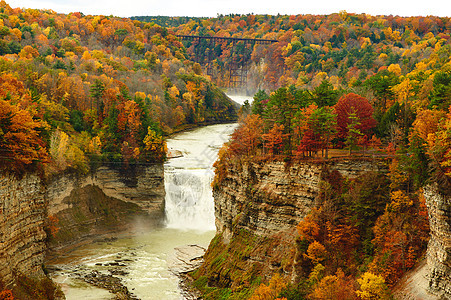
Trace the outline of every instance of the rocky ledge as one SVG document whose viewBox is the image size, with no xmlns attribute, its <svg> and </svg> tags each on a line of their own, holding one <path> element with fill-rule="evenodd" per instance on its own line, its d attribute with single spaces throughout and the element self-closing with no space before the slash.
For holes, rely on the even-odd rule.
<svg viewBox="0 0 451 300">
<path fill-rule="evenodd" d="M 194 288 L 192 284 L 193 280 L 189 275 L 189 272 L 195 271 L 201 266 L 204 261 L 203 257 L 206 251 L 206 249 L 198 245 L 188 245 L 175 248 L 175 252 L 169 260 L 168 263 L 169 270 L 179 278 L 179 286 L 181 290 L 184 299 L 189 300 L 193 300 L 202 299 L 200 292 Z"/>
<path fill-rule="evenodd" d="M 130 292 L 126 286 L 122 284 L 122 280 L 120 278 L 116 277 L 111 274 L 104 274 L 97 271 L 91 271 L 91 272 L 80 277 L 79 278 L 92 285 L 109 291 L 115 295 L 115 299 L 126 300 L 135 300 L 139 299 Z"/>
</svg>

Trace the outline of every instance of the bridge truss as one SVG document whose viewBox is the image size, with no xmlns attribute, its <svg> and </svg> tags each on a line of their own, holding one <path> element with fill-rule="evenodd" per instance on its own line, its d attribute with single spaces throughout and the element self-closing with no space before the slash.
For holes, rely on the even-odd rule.
<svg viewBox="0 0 451 300">
<path fill-rule="evenodd" d="M 194 61 L 207 67 L 207 76 L 215 77 L 213 62 L 219 55 L 214 49 L 217 45 L 221 45 L 225 42 L 231 44 L 230 51 L 231 56 L 226 71 L 228 74 L 228 82 L 229 88 L 237 88 L 245 86 L 247 82 L 247 78 L 248 64 L 254 45 L 258 44 L 267 45 L 278 42 L 277 40 L 267 39 L 257 39 L 243 38 L 223 37 L 188 35 L 176 35 L 183 41 L 190 41 L 194 47 L 194 52 L 191 58 Z"/>
</svg>

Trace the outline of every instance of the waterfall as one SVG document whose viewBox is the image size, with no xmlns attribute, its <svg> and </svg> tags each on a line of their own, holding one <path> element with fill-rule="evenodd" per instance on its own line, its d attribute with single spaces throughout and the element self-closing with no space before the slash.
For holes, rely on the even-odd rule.
<svg viewBox="0 0 451 300">
<path fill-rule="evenodd" d="M 166 220 L 166 224 L 169 228 L 198 230 L 203 231 L 215 230 L 214 213 L 214 203 L 212 193 L 211 182 L 215 173 L 210 169 L 187 169 L 165 168 L 165 178 L 166 200 L 165 206 Z"/>
<path fill-rule="evenodd" d="M 211 185 L 214 176 L 213 167 L 213 163 L 217 158 L 220 147 L 226 142 L 237 125 L 235 124 L 219 124 L 204 127 L 178 134 L 174 137 L 167 140 L 168 149 L 173 153 L 177 153 L 176 157 L 169 159 L 165 165 L 165 190 L 166 192 L 165 203 L 166 226 L 169 228 L 188 230 L 211 231 L 215 230 L 214 203 Z"/>
</svg>

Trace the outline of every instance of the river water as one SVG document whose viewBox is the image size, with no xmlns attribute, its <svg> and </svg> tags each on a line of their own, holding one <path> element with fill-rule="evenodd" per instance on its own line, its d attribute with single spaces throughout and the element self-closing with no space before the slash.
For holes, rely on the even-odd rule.
<svg viewBox="0 0 451 300">
<path fill-rule="evenodd" d="M 55 264 L 59 271 L 52 272 L 52 278 L 59 283 L 68 300 L 89 299 L 112 299 L 113 295 L 105 290 L 94 287 L 77 278 L 81 274 L 86 274 L 95 270 L 105 274 L 113 274 L 122 279 L 123 284 L 139 299 L 182 299 L 181 293 L 178 287 L 178 279 L 168 269 L 168 260 L 174 252 L 175 247 L 191 244 L 196 244 L 207 247 L 215 233 L 214 216 L 214 204 L 212 195 L 211 184 L 214 175 L 212 166 L 223 143 L 227 141 L 237 124 L 221 124 L 199 128 L 191 131 L 178 134 L 167 141 L 168 149 L 183 156 L 169 159 L 165 165 L 165 181 L 166 197 L 165 202 L 166 226 L 158 229 L 147 229 L 136 224 L 135 230 L 116 239 L 109 239 L 83 246 L 69 253 Z"/>
</svg>

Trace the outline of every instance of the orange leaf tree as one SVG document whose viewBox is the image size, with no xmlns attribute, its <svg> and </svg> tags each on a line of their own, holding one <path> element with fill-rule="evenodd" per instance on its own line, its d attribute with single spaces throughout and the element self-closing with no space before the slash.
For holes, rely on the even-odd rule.
<svg viewBox="0 0 451 300">
<path fill-rule="evenodd" d="M 40 137 L 40 130 L 43 126 L 42 122 L 34 120 L 29 112 L 9 103 L 11 102 L 0 99 L 0 156 L 1 166 L 20 173 L 28 167 L 36 167 L 38 163 L 47 162 L 48 158 L 48 154 L 43 141 Z"/>
<path fill-rule="evenodd" d="M 268 133 L 263 135 L 264 145 L 267 150 L 268 148 L 268 151 L 271 156 L 275 154 L 279 154 L 282 148 L 283 144 L 284 137 L 287 135 L 283 134 L 284 129 L 284 125 L 273 124 L 275 125 L 270 129 Z"/>
<path fill-rule="evenodd" d="M 262 129 L 263 123 L 259 115 L 248 115 L 241 126 L 233 133 L 231 138 L 229 147 L 232 152 L 237 155 L 246 154 L 249 156 L 256 154 L 257 149 L 261 144 Z"/>
</svg>

